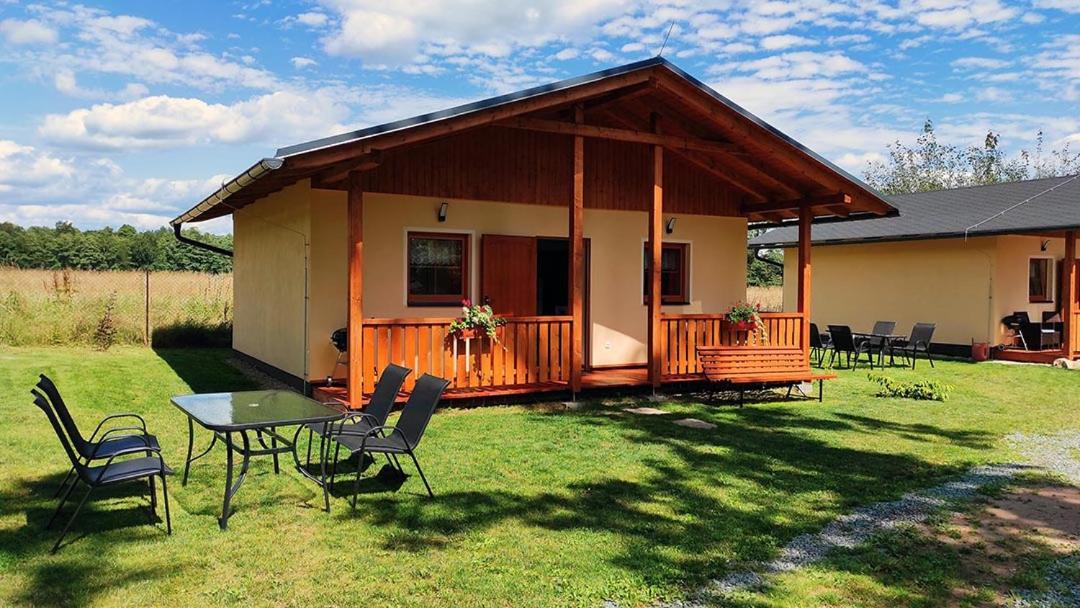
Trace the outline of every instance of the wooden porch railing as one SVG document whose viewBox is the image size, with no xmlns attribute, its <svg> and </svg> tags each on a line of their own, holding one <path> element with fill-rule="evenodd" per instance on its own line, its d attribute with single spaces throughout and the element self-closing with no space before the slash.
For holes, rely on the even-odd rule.
<svg viewBox="0 0 1080 608">
<path fill-rule="evenodd" d="M 791 348 L 802 349 L 802 313 L 761 313 L 765 328 L 764 333 L 737 332 L 724 318 L 724 314 L 664 314 L 661 319 L 661 341 L 662 377 L 679 377 L 694 376 L 700 373 L 696 353 L 696 346 L 744 346 L 748 348 Z"/>
<path fill-rule="evenodd" d="M 1070 338 L 1071 346 L 1067 346 L 1071 351 L 1071 356 L 1080 356 L 1080 310 L 1078 310 L 1073 312 L 1073 319 L 1071 325 L 1072 330 Z"/>
<path fill-rule="evenodd" d="M 407 380 L 403 390 L 410 391 L 417 378 L 426 373 L 449 379 L 451 389 L 478 389 L 569 382 L 570 335 L 571 317 L 566 316 L 507 317 L 507 324 L 497 330 L 497 342 L 485 336 L 465 340 L 451 337 L 448 330 L 452 318 L 363 319 L 363 393 L 373 391 L 378 374 L 389 362 L 409 367 L 414 370 Z"/>
</svg>

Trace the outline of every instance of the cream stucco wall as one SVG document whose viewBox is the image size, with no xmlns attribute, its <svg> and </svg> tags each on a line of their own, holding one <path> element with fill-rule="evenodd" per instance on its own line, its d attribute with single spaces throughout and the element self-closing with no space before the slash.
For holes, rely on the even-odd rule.
<svg viewBox="0 0 1080 608">
<path fill-rule="evenodd" d="M 998 323 L 990 297 L 996 250 L 994 238 L 983 237 L 968 240 L 956 239 L 863 244 L 816 246 L 811 251 L 812 286 L 811 318 L 823 331 L 828 324 L 845 324 L 857 331 L 869 331 L 876 320 L 892 320 L 897 322 L 897 332 L 906 334 L 916 322 L 936 322 L 935 342 L 954 344 L 969 344 L 971 340 L 986 341 Z M 785 276 L 784 301 L 786 310 L 793 310 L 796 302 L 797 255 L 793 248 L 785 251 Z"/>
<path fill-rule="evenodd" d="M 1051 294 L 1056 298 L 1057 290 L 1057 282 L 1056 262 L 1064 258 L 1064 239 L 1032 236 L 1004 236 L 996 238 L 997 260 L 997 269 L 994 286 L 995 300 L 994 319 L 998 320 L 1015 311 L 1027 311 L 1033 321 L 1041 321 L 1043 311 L 1057 311 L 1059 303 L 1055 302 L 1045 303 L 1031 303 L 1028 296 L 1029 260 L 1033 257 L 1044 257 L 1053 259 Z M 999 323 L 994 327 L 994 342 L 999 343 L 1005 340 L 1005 333 Z M 1047 250 L 1042 251 L 1042 245 L 1045 241 Z"/>
<path fill-rule="evenodd" d="M 233 348 L 298 377 L 304 377 L 306 348 L 305 339 L 305 241 L 310 229 L 309 213 L 310 189 L 305 181 L 271 195 L 255 204 L 239 209 L 234 215 L 234 315 Z"/>
<path fill-rule="evenodd" d="M 898 333 L 907 333 L 914 322 L 936 322 L 935 342 L 966 345 L 972 340 L 999 344 L 1007 340 L 999 319 L 1015 311 L 1026 310 L 1034 321 L 1039 321 L 1043 311 L 1056 310 L 1057 303 L 1028 303 L 1028 265 L 1030 257 L 1050 257 L 1056 261 L 1064 258 L 1064 239 L 1030 236 L 998 236 L 963 239 L 924 240 L 885 243 L 818 246 L 812 249 L 812 318 L 823 329 L 826 324 L 847 324 L 858 330 L 869 330 L 875 320 L 896 320 Z M 796 301 L 796 280 L 784 280 L 784 309 L 793 309 Z M 785 252 L 785 277 L 797 277 L 797 252 L 788 248 Z M 1047 243 L 1046 251 L 1040 250 L 1043 242 Z"/>
<path fill-rule="evenodd" d="M 328 342 L 329 333 L 347 322 L 347 206 L 344 192 L 311 189 L 306 180 L 235 213 L 236 318 L 233 347 L 294 375 L 314 380 L 333 374 L 336 352 Z M 436 221 L 436 210 L 443 199 L 367 193 L 364 202 L 364 313 L 366 317 L 410 317 L 457 316 L 457 307 L 407 307 L 405 289 L 405 243 L 408 230 L 465 232 L 471 234 L 471 292 L 475 300 L 479 291 L 480 237 L 485 234 L 565 237 L 567 228 L 566 210 L 559 207 L 451 200 L 447 222 Z M 591 242 L 591 363 L 596 366 L 644 363 L 646 357 L 646 309 L 642 302 L 642 251 L 647 232 L 647 213 L 586 209 L 583 232 Z M 719 312 L 745 297 L 745 258 L 746 224 L 742 218 L 677 215 L 676 230 L 665 240 L 690 243 L 690 305 L 662 307 L 665 312 Z M 309 242 L 307 342 L 304 338 L 304 238 Z"/>
<path fill-rule="evenodd" d="M 443 199 L 367 193 L 364 200 L 364 315 L 379 317 L 457 316 L 458 308 L 407 307 L 405 301 L 405 241 L 408 230 L 465 232 L 471 234 L 471 292 L 475 300 L 479 290 L 480 238 L 483 234 L 565 237 L 567 232 L 567 212 L 561 207 L 455 200 L 450 200 L 447 222 L 438 223 L 435 212 Z M 596 366 L 641 363 L 645 362 L 646 311 L 642 301 L 642 251 L 647 232 L 647 213 L 586 209 L 583 234 L 591 241 L 591 363 Z M 683 306 L 663 306 L 665 312 L 719 312 L 745 296 L 745 256 L 746 224 L 744 219 L 686 215 L 677 217 L 675 233 L 664 238 L 669 241 L 690 242 L 691 271 L 690 282 L 691 304 Z"/>
</svg>

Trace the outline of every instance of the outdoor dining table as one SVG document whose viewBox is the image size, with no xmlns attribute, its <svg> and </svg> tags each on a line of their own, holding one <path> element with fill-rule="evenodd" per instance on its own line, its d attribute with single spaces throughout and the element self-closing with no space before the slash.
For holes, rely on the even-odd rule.
<svg viewBox="0 0 1080 608">
<path fill-rule="evenodd" d="M 323 424 L 325 430 L 329 424 L 344 417 L 344 412 L 294 392 L 285 390 L 259 390 L 174 396 L 170 402 L 187 415 L 189 434 L 182 484 L 186 486 L 191 463 L 208 454 L 219 440 L 225 444 L 227 457 L 225 490 L 219 526 L 225 531 L 230 515 L 230 503 L 245 479 L 251 456 L 273 456 L 275 473 L 280 473 L 278 455 L 288 453 L 292 454 L 295 467 L 302 475 L 321 486 L 326 510 L 330 510 L 326 479 L 325 458 L 320 458 L 321 473 L 318 477 L 310 473 L 301 463 L 296 448 L 297 438 L 306 424 Z M 192 457 L 196 423 L 213 433 L 210 445 L 198 455 Z M 278 434 L 278 427 L 297 427 L 291 438 Z M 234 452 L 242 457 L 239 473 L 235 475 Z M 258 443 L 253 446 L 252 438 Z"/>
<path fill-rule="evenodd" d="M 868 332 L 852 332 L 852 335 L 857 338 L 876 339 L 883 339 L 883 348 L 879 350 L 878 357 L 878 365 L 884 367 L 884 358 L 885 350 L 888 349 L 890 356 L 890 365 L 894 365 L 894 360 L 892 352 L 892 345 L 895 341 L 908 338 L 904 335 L 892 334 L 883 334 Z"/>
</svg>

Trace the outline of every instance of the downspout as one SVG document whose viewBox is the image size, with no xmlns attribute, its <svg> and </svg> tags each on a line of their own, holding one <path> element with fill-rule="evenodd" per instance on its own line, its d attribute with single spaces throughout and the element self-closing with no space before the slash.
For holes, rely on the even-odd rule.
<svg viewBox="0 0 1080 608">
<path fill-rule="evenodd" d="M 216 246 L 212 244 L 203 242 L 184 236 L 181 231 L 182 227 L 181 223 L 173 224 L 174 237 L 180 242 L 201 249 L 229 257 L 233 257 L 233 251 Z"/>
<path fill-rule="evenodd" d="M 759 248 L 754 250 L 754 258 L 759 261 L 773 266 L 779 268 L 782 272 L 784 268 L 783 262 L 779 262 L 775 260 L 763 257 L 760 256 L 763 250 Z"/>
</svg>

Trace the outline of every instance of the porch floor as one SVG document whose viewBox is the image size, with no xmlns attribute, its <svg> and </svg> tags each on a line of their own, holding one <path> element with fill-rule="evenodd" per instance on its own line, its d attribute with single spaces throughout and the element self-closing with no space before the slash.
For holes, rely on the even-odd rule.
<svg viewBox="0 0 1080 608">
<path fill-rule="evenodd" d="M 1012 348 L 999 351 L 994 355 L 996 359 L 1016 362 L 1049 364 L 1056 360 L 1067 356 L 1063 350 L 1058 349 L 1033 351 Z"/>
<path fill-rule="evenodd" d="M 648 375 L 646 366 L 640 366 L 590 370 L 582 374 L 582 392 L 605 389 L 643 387 L 648 385 Z M 540 383 L 507 387 L 476 387 L 447 389 L 443 399 L 452 400 L 515 396 L 549 392 L 567 391 L 566 382 L 546 382 Z M 312 395 L 316 400 L 348 406 L 347 389 L 345 386 L 315 387 Z M 687 382 L 702 380 L 700 375 L 687 375 L 675 377 L 664 377 L 664 383 Z M 399 401 L 404 401 L 405 397 L 400 395 Z"/>
</svg>

